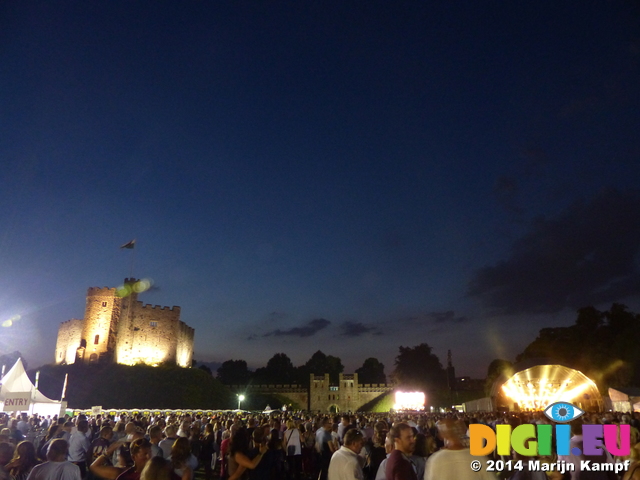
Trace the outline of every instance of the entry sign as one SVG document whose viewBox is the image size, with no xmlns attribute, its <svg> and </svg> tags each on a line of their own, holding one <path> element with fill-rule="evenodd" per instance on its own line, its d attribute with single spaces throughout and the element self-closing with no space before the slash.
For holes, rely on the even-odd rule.
<svg viewBox="0 0 640 480">
<path fill-rule="evenodd" d="M 3 411 L 5 412 L 24 411 L 28 411 L 31 401 L 31 392 L 7 392 L 4 402 Z"/>
<path fill-rule="evenodd" d="M 101 414 L 102 414 L 102 406 L 92 406 L 92 415 L 95 416 Z"/>
</svg>

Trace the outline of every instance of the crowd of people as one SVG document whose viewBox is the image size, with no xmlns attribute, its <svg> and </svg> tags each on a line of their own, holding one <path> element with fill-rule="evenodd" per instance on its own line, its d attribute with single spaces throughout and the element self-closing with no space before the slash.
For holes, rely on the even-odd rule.
<svg viewBox="0 0 640 480">
<path fill-rule="evenodd" d="M 468 430 L 470 424 L 481 423 L 493 428 L 500 424 L 517 425 L 551 423 L 541 412 L 499 414 L 495 412 L 430 414 L 366 414 L 331 416 L 301 412 L 256 413 L 220 412 L 213 415 L 172 414 L 152 416 L 143 415 L 52 417 L 3 415 L 0 419 L 0 480 L 194 480 L 196 474 L 205 480 L 494 480 L 640 480 L 640 414 L 592 414 L 572 423 L 572 445 L 581 445 L 581 423 L 625 423 L 630 425 L 632 450 L 628 457 L 613 458 L 606 452 L 596 461 L 615 463 L 631 461 L 631 467 L 617 475 L 612 472 L 553 471 L 549 472 L 529 471 L 526 461 L 519 470 L 487 471 L 487 459 L 482 459 L 480 471 L 474 471 L 469 465 L 477 459 L 469 453 Z M 550 463 L 557 462 L 559 458 L 527 457 Z M 517 454 L 500 460 L 518 459 Z"/>
</svg>

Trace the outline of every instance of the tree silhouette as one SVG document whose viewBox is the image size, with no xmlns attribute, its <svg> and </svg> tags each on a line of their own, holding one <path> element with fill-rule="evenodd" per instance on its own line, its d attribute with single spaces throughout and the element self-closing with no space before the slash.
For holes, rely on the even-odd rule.
<svg viewBox="0 0 640 480">
<path fill-rule="evenodd" d="M 376 358 L 371 357 L 366 359 L 361 367 L 357 369 L 355 373 L 357 373 L 359 382 L 366 384 L 382 384 L 386 383 L 386 376 L 384 372 L 384 365 Z"/>
<path fill-rule="evenodd" d="M 222 364 L 217 370 L 217 377 L 224 385 L 244 385 L 248 384 L 251 378 L 251 373 L 248 369 L 246 361 L 242 360 L 229 360 L 222 363 Z"/>
<path fill-rule="evenodd" d="M 254 374 L 254 383 L 263 384 L 288 384 L 295 383 L 296 379 L 296 370 L 288 356 L 283 353 L 277 353 L 268 361 L 266 367 L 257 368 Z"/>
<path fill-rule="evenodd" d="M 415 388 L 427 392 L 430 397 L 428 401 L 433 405 L 437 403 L 442 394 L 446 389 L 446 373 L 438 357 L 432 353 L 432 349 L 427 343 L 423 343 L 413 348 L 400 346 L 398 351 L 400 352 L 395 361 L 395 369 L 393 375 L 395 382 L 404 388 Z"/>
<path fill-rule="evenodd" d="M 312 357 L 306 362 L 305 366 L 308 374 L 323 375 L 328 372 L 330 375 L 331 382 L 337 383 L 339 378 L 339 374 L 344 371 L 344 367 L 341 362 L 340 358 L 329 355 L 328 356 L 319 350 L 312 355 Z"/>
</svg>

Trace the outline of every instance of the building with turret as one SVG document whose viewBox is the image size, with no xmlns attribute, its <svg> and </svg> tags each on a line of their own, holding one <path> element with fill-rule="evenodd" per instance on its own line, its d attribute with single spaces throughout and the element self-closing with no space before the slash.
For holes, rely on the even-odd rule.
<svg viewBox="0 0 640 480">
<path fill-rule="evenodd" d="M 372 401 L 393 390 L 394 384 L 360 384 L 358 378 L 358 374 L 339 374 L 337 383 L 331 381 L 330 374 L 318 375 L 310 374 L 309 388 L 301 385 L 230 385 L 231 391 L 237 394 L 250 395 L 257 394 L 272 395 L 285 400 L 295 408 L 331 413 L 359 411 L 363 406 Z"/>
<path fill-rule="evenodd" d="M 170 308 L 145 304 L 137 300 L 140 282 L 135 279 L 125 279 L 124 288 L 88 288 L 84 319 L 72 319 L 61 323 L 58 334 L 55 355 L 55 364 L 92 363 L 115 363 L 129 365 L 141 364 L 154 365 L 166 362 L 185 367 L 191 367 L 193 352 L 194 329 L 180 320 L 180 307 L 174 306 Z"/>
</svg>

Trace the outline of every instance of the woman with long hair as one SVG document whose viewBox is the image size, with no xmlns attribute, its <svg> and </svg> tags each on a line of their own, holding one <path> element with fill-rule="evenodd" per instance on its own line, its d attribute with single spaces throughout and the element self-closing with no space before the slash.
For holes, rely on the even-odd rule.
<svg viewBox="0 0 640 480">
<path fill-rule="evenodd" d="M 173 471 L 183 480 L 193 480 L 194 473 L 198 466 L 198 460 L 191 452 L 190 444 L 188 439 L 184 437 L 178 437 L 171 448 L 171 458 L 170 456 Z"/>
<path fill-rule="evenodd" d="M 5 466 L 5 468 L 15 480 L 26 480 L 30 472 L 34 466 L 40 463 L 37 457 L 34 445 L 29 441 L 22 441 L 17 446 L 13 458 L 10 463 Z"/>
<path fill-rule="evenodd" d="M 143 469 L 140 475 L 140 480 L 172 480 L 172 473 L 170 469 L 170 463 L 161 456 L 155 456 L 149 460 Z"/>
<path fill-rule="evenodd" d="M 249 477 L 247 470 L 254 470 L 260 463 L 268 447 L 264 443 L 260 445 L 258 454 L 252 459 L 249 457 L 250 453 L 250 440 L 248 432 L 245 427 L 241 427 L 235 433 L 231 439 L 228 467 L 229 476 L 228 480 L 244 480 Z"/>
</svg>

